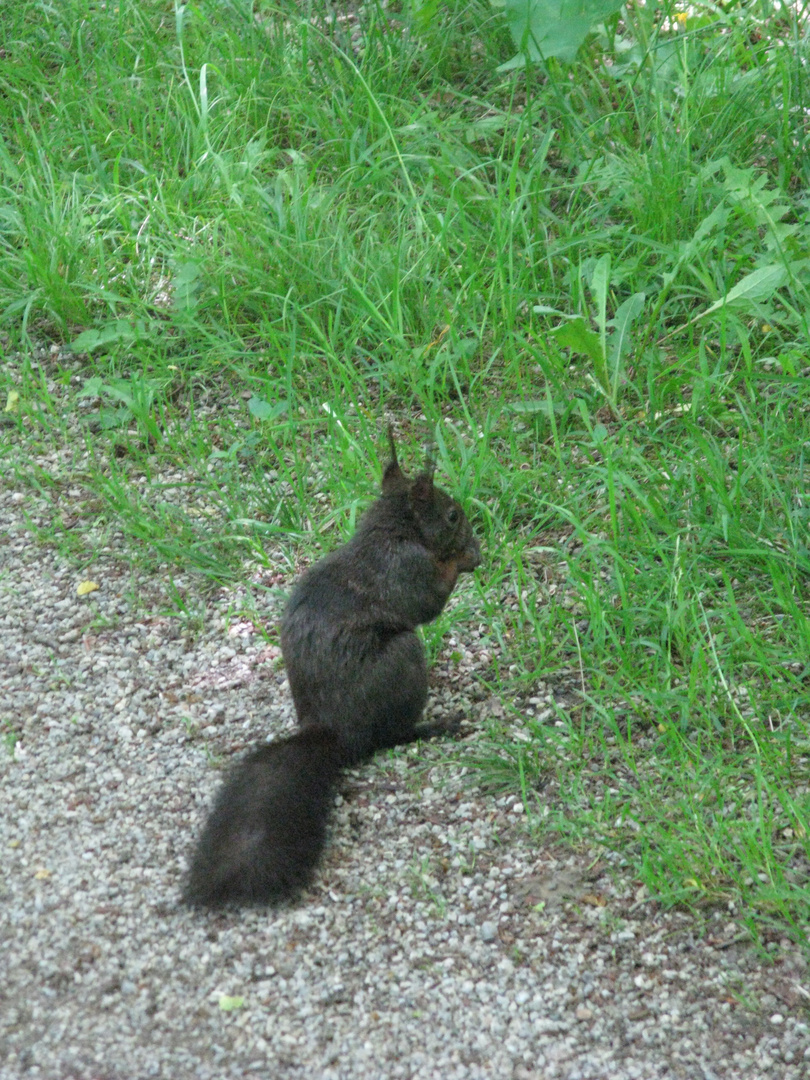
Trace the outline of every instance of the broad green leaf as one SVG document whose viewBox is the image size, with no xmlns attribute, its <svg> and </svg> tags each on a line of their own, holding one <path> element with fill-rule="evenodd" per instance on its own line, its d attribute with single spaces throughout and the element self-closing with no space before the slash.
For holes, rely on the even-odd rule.
<svg viewBox="0 0 810 1080">
<path fill-rule="evenodd" d="M 420 32 L 426 31 L 429 27 L 431 23 L 435 21 L 438 13 L 440 0 L 413 0 L 412 5 L 412 13 L 415 25 Z"/>
<path fill-rule="evenodd" d="M 696 318 L 703 318 L 717 310 L 727 306 L 745 307 L 749 303 L 756 303 L 770 299 L 778 288 L 782 287 L 788 281 L 789 273 L 783 264 L 772 264 L 756 270 L 747 275 L 722 298 L 714 303 Z"/>
<path fill-rule="evenodd" d="M 104 380 L 99 376 L 94 376 L 85 380 L 83 387 L 79 390 L 77 396 L 98 396 L 102 393 L 104 386 Z"/>
<path fill-rule="evenodd" d="M 102 406 L 99 410 L 98 418 L 102 430 L 112 430 L 120 428 L 129 422 L 132 417 L 131 411 L 124 406 L 115 408 L 107 406 Z"/>
<path fill-rule="evenodd" d="M 604 359 L 599 338 L 588 326 L 584 318 L 579 316 L 554 329 L 552 333 L 559 345 L 570 348 L 575 352 L 587 355 L 595 364 L 604 363 Z"/>
<path fill-rule="evenodd" d="M 248 401 L 248 407 L 249 411 L 253 417 L 261 421 L 271 420 L 276 418 L 287 411 L 288 404 L 286 400 L 281 400 L 271 403 L 254 394 Z"/>
<path fill-rule="evenodd" d="M 500 67 L 501 71 L 524 65 L 527 60 L 535 61 L 555 57 L 566 62 L 574 61 L 578 50 L 593 27 L 622 7 L 622 0 L 506 0 L 505 13 L 515 46 L 520 50 L 519 54 Z"/>
<path fill-rule="evenodd" d="M 197 294 L 200 288 L 201 267 L 199 263 L 192 261 L 187 261 L 179 264 L 175 267 L 172 284 L 174 289 L 173 300 L 175 308 L 179 310 L 188 310 L 194 308 L 197 304 Z"/>
<path fill-rule="evenodd" d="M 597 314 L 596 319 L 600 335 L 600 356 L 606 356 L 606 325 L 607 297 L 609 285 L 611 261 L 610 253 L 606 253 L 596 262 L 591 275 L 590 288 L 597 305 Z"/>
<path fill-rule="evenodd" d="M 632 325 L 644 309 L 646 295 L 643 291 L 634 294 L 620 305 L 613 319 L 609 320 L 608 325 L 616 328 L 610 339 L 610 358 L 617 363 L 625 351 L 626 343 Z"/>
<path fill-rule="evenodd" d="M 99 329 L 89 329 L 80 334 L 70 345 L 71 350 L 82 352 L 91 352 L 98 348 L 121 341 L 131 343 L 143 338 L 148 331 L 147 324 L 140 320 L 133 323 L 125 319 L 115 319 Z"/>
</svg>

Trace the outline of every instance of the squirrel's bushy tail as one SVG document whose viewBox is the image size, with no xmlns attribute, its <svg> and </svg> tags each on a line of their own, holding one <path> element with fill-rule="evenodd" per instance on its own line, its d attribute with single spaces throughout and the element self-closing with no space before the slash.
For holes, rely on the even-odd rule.
<svg viewBox="0 0 810 1080">
<path fill-rule="evenodd" d="M 231 904 L 249 905 L 278 902 L 293 897 L 308 884 L 324 847 L 328 818 L 341 768 L 341 754 L 337 734 L 322 726 L 308 726 L 288 738 L 262 746 L 237 765 L 220 790 L 199 841 L 187 879 L 183 899 L 187 904 L 216 908 Z"/>
</svg>

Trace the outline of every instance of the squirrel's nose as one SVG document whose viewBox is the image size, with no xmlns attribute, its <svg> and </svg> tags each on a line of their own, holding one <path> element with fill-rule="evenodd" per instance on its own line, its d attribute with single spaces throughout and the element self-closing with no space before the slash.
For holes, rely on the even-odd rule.
<svg viewBox="0 0 810 1080">
<path fill-rule="evenodd" d="M 481 554 L 480 545 L 476 537 L 472 536 L 468 544 L 458 562 L 458 569 L 461 571 L 473 571 L 481 562 Z"/>
</svg>

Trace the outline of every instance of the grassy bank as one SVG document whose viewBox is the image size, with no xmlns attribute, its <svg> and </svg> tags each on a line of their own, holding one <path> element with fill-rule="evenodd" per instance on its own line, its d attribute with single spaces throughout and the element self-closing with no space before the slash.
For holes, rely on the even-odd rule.
<svg viewBox="0 0 810 1080">
<path fill-rule="evenodd" d="M 245 578 L 251 567 L 336 541 L 377 486 L 379 440 L 392 416 L 407 447 L 435 438 L 443 481 L 464 499 L 487 546 L 487 567 L 449 621 L 479 620 L 489 628 L 493 664 L 482 674 L 507 711 L 480 734 L 481 775 L 523 790 L 536 830 L 619 849 L 649 894 L 669 902 L 723 905 L 757 932 L 806 935 L 810 910 L 810 621 L 808 617 L 808 256 L 805 47 L 799 29 L 777 12 L 691 17 L 670 31 L 652 11 L 597 36 L 573 68 L 497 73 L 513 51 L 501 14 L 484 4 L 449 4 L 433 16 L 371 5 L 331 16 L 325 7 L 207 2 L 177 10 L 165 0 L 67 0 L 51 7 L 21 1 L 0 10 L 0 390 L 5 404 L 0 466 L 9 482 L 47 494 L 56 510 L 46 537 L 84 564 L 114 539 L 131 559 L 221 583 Z M 79 489 L 79 521 L 59 515 L 66 488 Z"/>
</svg>

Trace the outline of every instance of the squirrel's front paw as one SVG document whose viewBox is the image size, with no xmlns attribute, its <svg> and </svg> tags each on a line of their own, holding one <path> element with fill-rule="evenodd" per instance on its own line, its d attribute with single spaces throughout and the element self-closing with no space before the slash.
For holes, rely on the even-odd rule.
<svg viewBox="0 0 810 1080">
<path fill-rule="evenodd" d="M 460 734 L 462 727 L 462 723 L 465 719 L 465 715 L 462 710 L 458 710 L 437 722 L 437 727 L 445 734 L 454 737 Z"/>
</svg>

